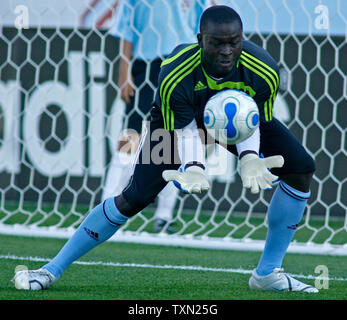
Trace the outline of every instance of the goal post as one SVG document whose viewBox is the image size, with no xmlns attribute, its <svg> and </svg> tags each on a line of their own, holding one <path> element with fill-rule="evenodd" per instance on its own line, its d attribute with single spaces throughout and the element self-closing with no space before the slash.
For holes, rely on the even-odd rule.
<svg viewBox="0 0 347 320">
<path fill-rule="evenodd" d="M 107 170 L 115 151 L 117 139 L 123 127 L 124 107 L 119 98 L 121 89 L 117 87 L 120 41 L 112 35 L 111 31 L 121 0 L 91 0 L 59 1 L 52 5 L 43 0 L 29 1 L 16 1 L 4 0 L 0 10 L 0 234 L 68 238 L 90 210 L 100 201 Z M 347 176 L 346 172 L 347 84 L 347 2 L 340 0 L 322 1 L 227 0 L 211 2 L 231 5 L 243 18 L 245 37 L 268 50 L 278 63 L 280 70 L 280 90 L 274 106 L 274 116 L 281 120 L 303 144 L 316 162 L 317 171 L 314 175 L 310 201 L 288 252 L 347 255 Z M 273 191 L 265 191 L 255 196 L 243 189 L 237 170 L 237 160 L 218 146 L 208 152 L 207 168 L 212 186 L 208 193 L 201 195 L 179 195 L 171 222 L 174 227 L 174 234 L 158 233 L 153 232 L 155 203 L 128 221 L 110 241 L 116 241 L 206 248 L 262 251 L 267 229 L 266 211 Z M 192 5 L 190 0 L 177 0 L 186 6 Z"/>
</svg>

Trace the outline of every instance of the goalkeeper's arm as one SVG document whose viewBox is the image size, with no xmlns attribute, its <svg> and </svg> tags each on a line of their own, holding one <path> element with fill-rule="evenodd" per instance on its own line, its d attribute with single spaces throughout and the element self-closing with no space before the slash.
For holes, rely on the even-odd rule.
<svg viewBox="0 0 347 320">
<path fill-rule="evenodd" d="M 272 187 L 272 183 L 278 178 L 274 175 L 267 169 L 278 167 L 282 167 L 284 163 L 283 157 L 279 155 L 265 158 L 259 158 L 260 138 L 259 126 L 252 135 L 251 137 L 236 145 L 239 157 L 239 170 L 243 186 L 250 189 L 252 193 L 258 193 L 260 189 L 268 189 Z"/>
<path fill-rule="evenodd" d="M 178 140 L 177 143 L 178 150 L 182 165 L 180 171 L 174 170 L 165 170 L 163 173 L 164 180 L 169 181 L 174 181 L 176 186 L 178 186 L 181 191 L 188 193 L 200 193 L 209 189 L 209 184 L 205 174 L 205 148 L 204 150 L 195 119 L 187 126 L 180 130 L 176 130 Z"/>
</svg>

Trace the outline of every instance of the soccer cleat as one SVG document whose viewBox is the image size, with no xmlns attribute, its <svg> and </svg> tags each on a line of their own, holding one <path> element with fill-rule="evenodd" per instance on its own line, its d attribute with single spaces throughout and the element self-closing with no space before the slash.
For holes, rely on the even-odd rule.
<svg viewBox="0 0 347 320">
<path fill-rule="evenodd" d="M 278 291 L 295 291 L 300 292 L 315 293 L 319 292 L 318 289 L 310 285 L 308 285 L 297 280 L 292 277 L 284 272 L 283 268 L 275 268 L 271 274 L 264 276 L 259 276 L 254 269 L 250 280 L 249 278 L 249 283 L 250 289 L 255 290 Z"/>
<path fill-rule="evenodd" d="M 173 229 L 172 225 L 168 224 L 168 222 L 166 220 L 158 218 L 159 219 L 156 219 L 154 227 L 154 232 L 157 233 L 161 232 L 162 230 L 169 234 L 170 234 L 174 233 L 174 229 Z"/>
<path fill-rule="evenodd" d="M 22 270 L 17 272 L 11 281 L 14 283 L 16 288 L 20 290 L 43 290 L 49 288 L 57 279 L 47 270 L 42 268 L 37 270 Z"/>
</svg>

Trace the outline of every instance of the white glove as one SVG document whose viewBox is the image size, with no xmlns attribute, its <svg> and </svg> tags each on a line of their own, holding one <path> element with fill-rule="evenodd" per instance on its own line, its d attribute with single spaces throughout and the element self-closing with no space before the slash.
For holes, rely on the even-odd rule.
<svg viewBox="0 0 347 320">
<path fill-rule="evenodd" d="M 190 193 L 199 193 L 209 190 L 209 183 L 206 177 L 204 169 L 198 166 L 192 166 L 188 167 L 185 171 L 181 172 L 177 170 L 166 170 L 161 174 L 166 182 L 173 181 L 178 188 L 183 192 Z"/>
<path fill-rule="evenodd" d="M 248 154 L 243 156 L 239 162 L 239 166 L 241 179 L 244 187 L 246 188 L 250 188 L 252 193 L 258 193 L 259 189 L 265 189 L 272 188 L 272 184 L 278 177 L 272 174 L 268 169 L 275 168 L 279 168 L 283 166 L 284 160 L 282 156 L 273 156 L 265 158 L 259 158 L 258 155 L 252 154 Z"/>
</svg>

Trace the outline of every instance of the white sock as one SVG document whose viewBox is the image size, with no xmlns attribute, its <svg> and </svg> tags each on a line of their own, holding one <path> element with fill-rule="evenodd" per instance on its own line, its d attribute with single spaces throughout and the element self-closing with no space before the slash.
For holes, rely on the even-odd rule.
<svg viewBox="0 0 347 320">
<path fill-rule="evenodd" d="M 163 190 L 159 193 L 158 198 L 158 205 L 155 212 L 155 217 L 158 218 L 168 221 L 172 219 L 174 209 L 178 195 L 179 190 L 176 188 L 172 182 L 169 182 Z"/>
<path fill-rule="evenodd" d="M 122 152 L 116 151 L 109 165 L 109 167 L 105 181 L 105 185 L 103 190 L 102 201 L 110 197 L 114 197 L 120 193 L 128 183 L 132 173 L 133 167 L 133 162 L 136 154 L 130 154 Z"/>
</svg>

